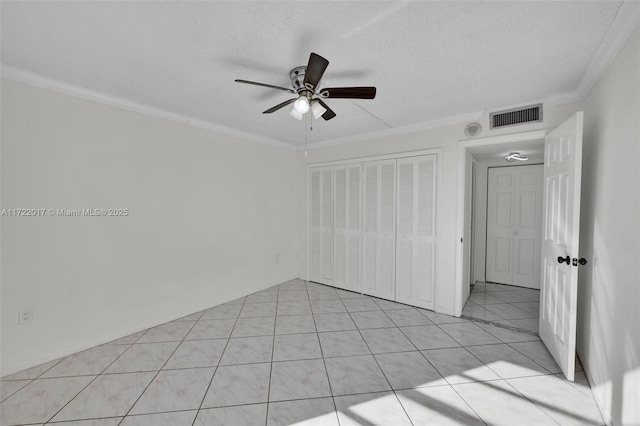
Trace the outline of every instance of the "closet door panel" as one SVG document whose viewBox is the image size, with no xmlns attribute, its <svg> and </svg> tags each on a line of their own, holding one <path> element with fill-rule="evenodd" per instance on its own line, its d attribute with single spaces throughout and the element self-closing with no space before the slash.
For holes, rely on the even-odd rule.
<svg viewBox="0 0 640 426">
<path fill-rule="evenodd" d="M 395 294 L 395 160 L 383 160 L 364 163 L 364 221 L 363 278 L 363 284 L 364 292 L 379 297 L 394 300 Z"/>
<path fill-rule="evenodd" d="M 417 159 L 417 184 L 416 188 L 417 194 L 416 217 L 417 232 L 415 245 L 416 257 L 414 296 L 417 305 L 430 309 L 434 309 L 435 277 L 435 217 L 437 172 L 435 155 L 429 155 Z"/>
<path fill-rule="evenodd" d="M 330 285 L 333 279 L 333 232 L 333 166 L 325 167 L 311 168 L 309 178 L 309 273 L 309 280 Z"/>
<path fill-rule="evenodd" d="M 309 176 L 309 244 L 309 268 L 308 279 L 312 281 L 316 281 L 320 279 L 320 260 L 321 222 L 320 218 L 321 214 L 320 203 L 320 179 L 321 171 L 317 169 L 310 169 Z"/>
<path fill-rule="evenodd" d="M 326 284 L 331 284 L 333 277 L 333 238 L 334 234 L 333 219 L 333 168 L 329 167 L 322 172 L 322 240 L 321 244 L 322 248 L 322 282 Z"/>
<path fill-rule="evenodd" d="M 398 159 L 397 170 L 398 181 L 397 216 L 398 220 L 396 262 L 396 300 L 405 303 L 433 310 L 434 304 L 435 224 L 436 155 L 430 155 L 424 156 Z"/>
<path fill-rule="evenodd" d="M 344 288 L 347 281 L 346 253 L 347 248 L 346 233 L 346 204 L 346 195 L 347 191 L 346 184 L 346 169 L 342 166 L 334 166 L 334 222 L 335 226 L 334 239 L 334 268 L 333 285 L 337 287 Z"/>
<path fill-rule="evenodd" d="M 344 289 L 363 293 L 390 300 L 394 300 L 429 309 L 434 307 L 436 155 L 427 155 L 407 158 L 350 163 L 309 169 L 309 269 L 310 280 Z"/>
<path fill-rule="evenodd" d="M 357 163 L 337 166 L 334 167 L 334 222 L 335 226 L 334 239 L 334 273 L 333 286 L 353 291 L 361 292 L 360 279 L 360 243 L 361 239 L 360 218 L 360 199 L 361 195 L 360 186 L 361 165 Z"/>
<path fill-rule="evenodd" d="M 347 247 L 345 251 L 347 258 L 346 262 L 347 271 L 346 275 L 347 281 L 345 289 L 358 292 L 362 292 L 361 283 L 361 212 L 361 180 L 362 168 L 360 163 L 347 165 L 347 194 L 346 198 L 347 202 Z"/>
<path fill-rule="evenodd" d="M 397 264 L 396 281 L 396 298 L 410 299 L 412 295 L 413 275 L 413 252 L 414 246 L 413 242 L 414 224 L 414 162 L 400 159 L 397 166 L 398 171 L 397 184 L 397 251 L 396 260 Z"/>
</svg>

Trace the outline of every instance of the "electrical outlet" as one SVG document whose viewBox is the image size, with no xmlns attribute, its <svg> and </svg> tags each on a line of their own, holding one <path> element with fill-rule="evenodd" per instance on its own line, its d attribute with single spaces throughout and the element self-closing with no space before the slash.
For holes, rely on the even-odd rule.
<svg viewBox="0 0 640 426">
<path fill-rule="evenodd" d="M 33 310 L 31 309 L 24 309 L 19 311 L 19 324 L 27 324 L 32 322 L 33 318 Z"/>
</svg>

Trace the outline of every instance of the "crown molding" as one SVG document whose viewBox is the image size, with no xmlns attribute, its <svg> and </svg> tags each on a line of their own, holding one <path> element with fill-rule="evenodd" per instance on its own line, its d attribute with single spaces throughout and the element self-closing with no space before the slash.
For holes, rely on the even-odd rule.
<svg viewBox="0 0 640 426">
<path fill-rule="evenodd" d="M 147 115 L 190 126 L 245 140 L 294 151 L 297 149 L 294 145 L 273 139 L 238 130 L 211 122 L 175 113 L 100 92 L 54 79 L 45 76 L 1 63 L 1 77 L 7 79 L 38 87 L 83 99 Z"/>
<path fill-rule="evenodd" d="M 104 104 L 144 114 L 246 140 L 294 151 L 301 151 L 391 136 L 418 132 L 429 129 L 478 120 L 487 112 L 481 111 L 431 120 L 415 124 L 345 137 L 310 143 L 306 146 L 293 144 L 235 129 L 215 123 L 171 112 L 53 79 L 39 74 L 2 64 L 1 69 L 1 77 L 23 83 Z M 616 56 L 640 20 L 640 1 L 625 0 L 621 5 L 609 29 L 576 88 L 571 91 L 549 95 L 543 103 L 553 105 L 559 105 L 583 101 L 589 94 L 598 80 Z"/>
<path fill-rule="evenodd" d="M 466 114 L 459 115 L 442 118 L 405 126 L 397 127 L 371 132 L 364 134 L 357 135 L 310 143 L 307 145 L 307 149 L 312 149 L 357 142 L 366 140 L 377 139 L 385 137 L 414 133 L 425 130 L 478 120 L 487 112 L 483 110 Z M 305 146 L 298 146 L 296 151 L 305 151 Z"/>
<path fill-rule="evenodd" d="M 608 31 L 582 77 L 577 87 L 572 91 L 552 95 L 548 97 L 549 101 L 556 105 L 582 101 L 586 99 L 597 82 L 600 77 L 611 63 L 640 21 L 640 2 L 633 0 L 625 0 L 621 5 Z"/>
</svg>

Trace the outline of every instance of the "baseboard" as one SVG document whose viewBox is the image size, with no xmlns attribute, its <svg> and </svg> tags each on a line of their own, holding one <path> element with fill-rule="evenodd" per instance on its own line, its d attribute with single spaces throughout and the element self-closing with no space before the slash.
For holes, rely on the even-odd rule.
<svg viewBox="0 0 640 426">
<path fill-rule="evenodd" d="M 51 353 L 36 359 L 36 362 L 30 362 L 27 364 L 21 364 L 14 368 L 0 372 L 0 377 L 2 377 L 16 373 L 26 369 L 32 368 L 45 363 L 49 362 L 98 346 L 105 344 L 110 342 L 150 328 L 172 321 L 173 319 L 172 319 L 160 322 L 155 321 L 140 325 L 115 333 L 111 334 L 77 345 L 71 346 L 59 351 Z M 174 319 L 178 319 L 189 314 L 187 314 Z"/>
<path fill-rule="evenodd" d="M 164 324 L 211 307 L 209 306 L 191 312 L 185 313 L 174 318 L 166 319 L 159 321 L 153 321 L 137 325 L 133 327 L 79 344 L 68 347 L 62 350 L 44 355 L 31 362 L 19 365 L 6 371 L 0 371 L 0 378 L 9 375 L 49 362 L 98 346 L 102 345 L 144 330 Z M 297 278 L 293 273 L 289 278 L 286 278 L 284 282 L 290 281 Z M 268 285 L 258 291 L 280 284 L 281 282 Z M 219 303 L 220 305 L 229 301 Z"/>
<path fill-rule="evenodd" d="M 592 395 L 603 420 L 607 426 L 613 426 L 613 419 L 611 418 L 610 413 L 605 412 L 602 408 L 607 406 L 610 401 L 602 400 L 607 396 L 600 393 L 595 385 L 596 381 L 591 373 L 592 369 L 591 369 L 586 357 L 582 357 L 579 353 L 577 353 L 584 372 L 586 376 L 590 386 Z"/>
</svg>

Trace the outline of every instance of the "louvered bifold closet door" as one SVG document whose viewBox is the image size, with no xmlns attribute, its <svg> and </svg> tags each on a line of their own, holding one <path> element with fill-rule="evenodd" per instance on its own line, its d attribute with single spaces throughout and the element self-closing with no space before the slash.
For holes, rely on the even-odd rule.
<svg viewBox="0 0 640 426">
<path fill-rule="evenodd" d="M 430 309 L 434 309 L 434 299 L 435 221 L 436 155 L 428 155 L 424 156 L 397 159 L 397 233 L 396 256 L 396 301 Z"/>
<path fill-rule="evenodd" d="M 360 270 L 361 266 L 360 256 L 361 240 L 361 189 L 361 163 L 334 166 L 334 270 L 333 285 L 351 291 L 361 292 Z"/>
<path fill-rule="evenodd" d="M 309 270 L 309 280 L 326 284 L 332 284 L 333 270 L 333 166 L 310 168 L 309 185 Z"/>
<path fill-rule="evenodd" d="M 363 292 L 377 297 L 394 300 L 395 294 L 395 172 L 396 159 L 367 162 L 363 163 L 364 172 L 363 257 Z"/>
</svg>

